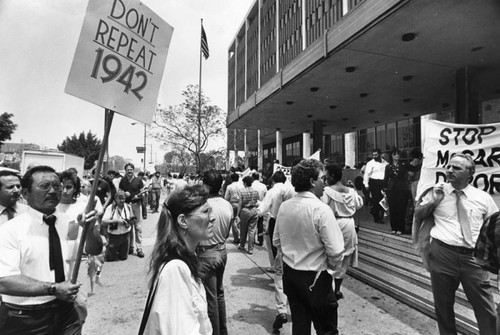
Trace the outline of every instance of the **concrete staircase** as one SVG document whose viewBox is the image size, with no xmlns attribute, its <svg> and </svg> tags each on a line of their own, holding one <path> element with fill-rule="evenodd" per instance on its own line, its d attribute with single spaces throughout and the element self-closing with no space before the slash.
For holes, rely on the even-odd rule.
<svg viewBox="0 0 500 335">
<path fill-rule="evenodd" d="M 414 249 L 409 235 L 400 236 L 369 228 L 361 227 L 358 235 L 359 243 L 359 268 L 349 268 L 348 274 L 357 279 L 366 283 L 433 318 L 435 318 L 433 299 L 431 288 L 430 275 L 424 268 L 420 257 Z M 455 311 L 458 331 L 466 335 L 479 334 L 473 311 L 460 285 L 456 295 Z M 496 276 L 491 275 L 492 285 L 495 289 L 495 301 L 499 301 L 496 280 Z"/>
</svg>

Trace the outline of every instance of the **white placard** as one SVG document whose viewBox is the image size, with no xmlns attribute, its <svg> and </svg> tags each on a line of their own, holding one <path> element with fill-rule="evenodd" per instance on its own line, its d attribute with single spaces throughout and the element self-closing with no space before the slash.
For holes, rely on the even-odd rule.
<svg viewBox="0 0 500 335">
<path fill-rule="evenodd" d="M 156 107 L 158 94 L 164 70 L 168 49 L 173 32 L 173 28 L 147 7 L 138 0 L 89 0 L 88 6 L 75 54 L 66 85 L 65 92 L 80 98 L 147 124 L 151 123 L 152 117 Z"/>
</svg>

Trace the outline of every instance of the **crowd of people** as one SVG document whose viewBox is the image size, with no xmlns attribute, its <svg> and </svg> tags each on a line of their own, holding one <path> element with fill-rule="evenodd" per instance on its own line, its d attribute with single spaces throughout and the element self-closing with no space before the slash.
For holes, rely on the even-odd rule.
<svg viewBox="0 0 500 335">
<path fill-rule="evenodd" d="M 188 180 L 158 173 L 148 176 L 136 175 L 134 164 L 128 163 L 121 178 L 112 170 L 104 177 L 94 174 L 93 180 L 81 179 L 73 169 L 58 173 L 48 166 L 34 166 L 23 175 L 7 170 L 0 171 L 0 334 L 80 334 L 86 317 L 81 308 L 81 288 L 71 278 L 83 225 L 89 225 L 92 232 L 85 242 L 105 245 L 101 253 L 88 254 L 102 271 L 103 262 L 124 261 L 135 251 L 138 257 L 144 258 L 141 224 L 147 214 L 142 206 L 147 198 L 151 212 L 160 212 L 155 243 L 149 262 L 149 291 L 139 334 L 227 334 L 226 307 L 223 279 L 228 257 L 226 243 L 230 235 L 240 251 L 252 256 L 255 244 L 266 244 L 275 285 L 276 314 L 272 327 L 277 332 L 288 320 L 288 305 L 293 320 L 292 334 L 311 334 L 311 324 L 318 334 L 338 334 L 338 305 L 343 296 L 341 289 L 348 267 L 357 265 L 357 232 L 354 215 L 364 204 L 364 192 L 351 181 L 344 181 L 342 166 L 332 163 L 325 164 L 313 159 L 296 159 L 288 177 L 280 170 L 266 176 L 255 171 L 244 174 L 234 170 L 225 177 L 218 171 L 211 170 Z M 484 220 L 499 210 L 490 195 L 469 185 L 475 170 L 474 162 L 468 155 L 452 155 L 447 172 L 448 183 L 435 185 L 415 203 L 415 216 L 420 223 L 432 216 L 433 226 L 419 242 L 426 241 L 425 263 L 430 273 L 440 334 L 456 334 L 454 296 L 459 283 L 473 307 L 481 334 L 496 334 L 497 317 L 488 274 L 474 259 L 474 247 Z M 407 165 L 400 162 L 399 152 L 393 151 L 391 162 L 383 163 L 380 152 L 374 151 L 373 160 L 366 165 L 364 183 L 370 193 L 373 217 L 380 221 L 384 217 L 377 209 L 378 191 L 387 195 L 392 226 L 396 233 L 403 231 L 398 192 L 410 192 L 420 164 L 413 160 Z M 97 196 L 91 200 L 89 190 L 97 182 Z M 166 200 L 160 207 L 160 196 Z M 424 233 L 417 226 L 416 233 Z"/>
</svg>

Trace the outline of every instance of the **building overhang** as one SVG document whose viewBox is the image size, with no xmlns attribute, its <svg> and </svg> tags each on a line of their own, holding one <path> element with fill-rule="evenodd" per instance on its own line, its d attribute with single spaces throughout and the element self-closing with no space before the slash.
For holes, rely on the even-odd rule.
<svg viewBox="0 0 500 335">
<path fill-rule="evenodd" d="M 316 41 L 239 106 L 228 114 L 227 125 L 229 129 L 277 129 L 294 133 L 311 132 L 313 121 L 322 121 L 325 134 L 342 134 L 391 122 L 454 108 L 456 101 L 455 79 L 457 70 L 467 67 L 474 69 L 480 102 L 500 95 L 500 2 L 496 0 L 425 0 L 403 1 L 366 1 L 345 16 L 322 37 Z M 272 140 L 272 135 L 265 142 Z"/>
</svg>

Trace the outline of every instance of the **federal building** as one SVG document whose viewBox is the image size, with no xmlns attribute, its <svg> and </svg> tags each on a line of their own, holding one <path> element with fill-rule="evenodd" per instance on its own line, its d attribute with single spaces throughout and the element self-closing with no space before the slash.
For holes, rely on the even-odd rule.
<svg viewBox="0 0 500 335">
<path fill-rule="evenodd" d="M 306 157 L 321 148 L 321 157 L 353 167 L 367 160 L 375 147 L 387 152 L 398 147 L 402 152 L 402 158 L 407 158 L 412 149 L 421 149 L 423 120 L 430 119 L 467 124 L 498 123 L 500 115 L 500 2 L 495 0 L 254 0 L 228 48 L 228 150 L 245 151 L 246 164 L 260 168 L 268 161 L 279 160 L 282 165 L 289 165 L 297 157 Z"/>
</svg>

